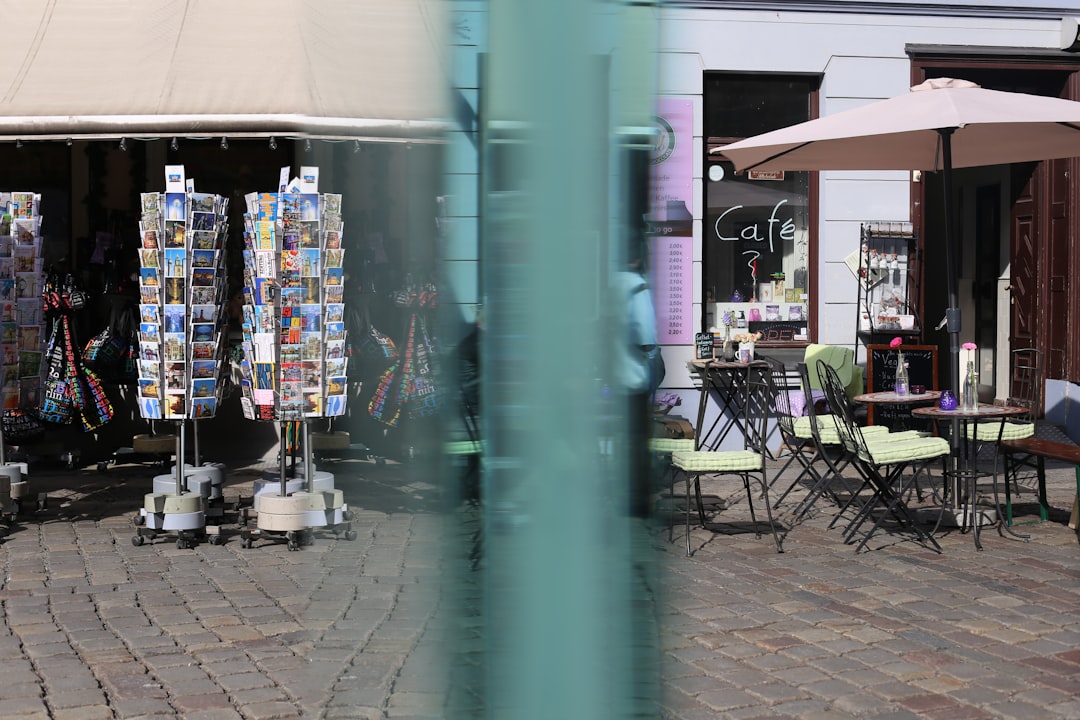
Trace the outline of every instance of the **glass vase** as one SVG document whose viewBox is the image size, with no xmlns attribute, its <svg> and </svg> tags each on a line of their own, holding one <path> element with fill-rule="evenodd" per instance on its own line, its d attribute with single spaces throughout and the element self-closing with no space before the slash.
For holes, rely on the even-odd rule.
<svg viewBox="0 0 1080 720">
<path fill-rule="evenodd" d="M 977 388 L 977 384 L 973 361 L 968 361 L 966 376 L 963 383 L 960 406 L 962 410 L 970 412 L 976 411 L 978 406 Z"/>
<path fill-rule="evenodd" d="M 908 375 L 908 366 L 902 354 L 898 352 L 898 359 L 894 385 L 894 391 L 897 396 L 907 396 L 909 393 L 910 385 Z"/>
</svg>

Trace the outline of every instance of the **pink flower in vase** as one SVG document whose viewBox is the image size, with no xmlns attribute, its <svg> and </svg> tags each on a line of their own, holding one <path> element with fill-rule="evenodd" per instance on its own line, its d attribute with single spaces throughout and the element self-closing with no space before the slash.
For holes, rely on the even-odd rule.
<svg viewBox="0 0 1080 720">
<path fill-rule="evenodd" d="M 894 349 L 898 349 L 903 343 L 903 339 L 900 337 L 894 337 L 890 342 L 890 348 Z"/>
</svg>

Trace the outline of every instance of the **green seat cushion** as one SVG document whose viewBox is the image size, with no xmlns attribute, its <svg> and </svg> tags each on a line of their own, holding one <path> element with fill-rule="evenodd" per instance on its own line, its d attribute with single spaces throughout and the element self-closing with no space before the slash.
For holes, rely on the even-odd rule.
<svg viewBox="0 0 1080 720">
<path fill-rule="evenodd" d="M 906 439 L 891 441 L 884 440 L 880 442 L 867 443 L 872 462 L 878 465 L 890 465 L 921 460 L 931 459 L 949 454 L 950 450 L 949 444 L 945 439 L 937 437 L 926 437 L 914 439 Z"/>
<path fill-rule="evenodd" d="M 820 438 L 824 445 L 839 445 L 841 441 L 835 425 L 835 421 L 831 415 L 821 415 L 817 417 Z M 799 417 L 794 419 L 794 436 L 801 439 L 808 439 L 812 438 L 811 425 L 811 417 Z M 861 428 L 864 436 L 868 439 L 872 436 L 885 435 L 889 433 L 889 429 L 884 426 L 870 425 Z"/>
<path fill-rule="evenodd" d="M 693 439 L 659 438 L 649 438 L 649 451 L 656 453 L 672 453 L 678 451 L 695 451 L 697 442 Z"/>
<path fill-rule="evenodd" d="M 476 441 L 467 440 L 463 441 L 455 441 L 444 443 L 444 452 L 448 455 L 473 455 L 482 454 L 483 450 L 483 445 L 482 441 Z"/>
<path fill-rule="evenodd" d="M 747 450 L 735 450 L 731 451 L 677 451 L 672 454 L 672 464 L 683 471 L 692 473 L 709 472 L 734 472 L 760 470 L 763 468 L 763 457 L 755 452 Z"/>
<path fill-rule="evenodd" d="M 974 438 L 982 442 L 996 442 L 1000 436 L 1002 440 L 1015 440 L 1033 437 L 1035 428 L 1034 423 L 1026 422 L 1013 422 L 1005 421 L 1003 428 L 996 422 L 981 422 L 974 428 L 968 426 L 966 436 L 970 439 Z"/>
</svg>

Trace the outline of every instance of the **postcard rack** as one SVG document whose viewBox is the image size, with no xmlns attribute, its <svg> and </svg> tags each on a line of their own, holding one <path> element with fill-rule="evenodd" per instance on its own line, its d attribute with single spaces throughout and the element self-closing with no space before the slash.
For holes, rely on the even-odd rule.
<svg viewBox="0 0 1080 720">
<path fill-rule="evenodd" d="M 45 335 L 42 295 L 43 262 L 40 207 L 41 195 L 29 192 L 2 192 L 0 196 L 1 215 L 0 220 L 0 355 L 2 359 L 0 370 L 0 400 L 4 412 L 32 413 L 40 403 Z M 8 462 L 2 424 L 0 427 L 0 513 L 14 518 L 20 510 L 23 498 L 28 495 L 27 462 Z"/>
<path fill-rule="evenodd" d="M 922 331 L 916 311 L 918 288 L 916 265 L 912 261 L 917 249 L 917 233 L 910 222 L 880 222 L 864 222 L 860 226 L 860 247 L 856 257 L 848 260 L 858 279 L 858 338 L 865 344 L 876 343 L 897 336 L 918 337 Z"/>
<path fill-rule="evenodd" d="M 241 404 L 245 418 L 278 423 L 283 442 L 289 423 L 299 423 L 302 432 L 305 462 L 290 479 L 285 463 L 285 442 L 279 443 L 280 468 L 256 481 L 253 494 L 258 530 L 243 530 L 242 544 L 249 548 L 257 537 L 284 538 L 294 550 L 312 538 L 312 528 L 325 528 L 352 539 L 351 516 L 339 490 L 334 489 L 333 474 L 313 468 L 309 422 L 314 418 L 332 418 L 345 414 L 347 394 L 341 195 L 318 192 L 318 167 L 301 167 L 301 177 L 288 181 L 289 168 L 283 168 L 278 191 L 246 195 L 244 266 L 241 379 Z"/>
<path fill-rule="evenodd" d="M 137 546 L 161 533 L 176 533 L 178 547 L 189 547 L 193 539 L 206 535 L 206 514 L 214 483 L 206 479 L 220 474 L 219 466 L 195 467 L 185 464 L 185 424 L 190 419 L 196 428 L 198 421 L 215 417 L 223 388 L 226 273 L 224 244 L 227 233 L 228 198 L 194 191 L 194 182 L 185 178 L 183 166 L 174 165 L 165 167 L 166 185 L 165 193 L 141 193 L 140 298 L 139 311 L 138 406 L 141 417 L 149 421 L 172 421 L 176 423 L 176 463 L 171 473 L 154 478 L 154 492 L 147 494 L 135 522 L 138 528 L 132 540 Z M 210 542 L 217 542 L 217 534 L 210 534 Z"/>
</svg>

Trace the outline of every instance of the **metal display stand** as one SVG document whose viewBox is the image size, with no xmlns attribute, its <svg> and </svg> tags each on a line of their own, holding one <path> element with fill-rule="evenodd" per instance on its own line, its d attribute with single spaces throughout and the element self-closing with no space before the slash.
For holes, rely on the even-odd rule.
<svg viewBox="0 0 1080 720">
<path fill-rule="evenodd" d="M 241 372 L 241 403 L 245 417 L 259 421 L 271 421 L 279 424 L 279 467 L 254 483 L 253 506 L 257 526 L 251 529 L 243 518 L 242 546 L 249 549 L 260 538 L 286 542 L 291 551 L 313 542 L 315 529 L 324 529 L 350 540 L 357 536 L 351 527 L 352 514 L 334 484 L 334 474 L 315 469 L 309 423 L 314 418 L 329 418 L 344 415 L 347 396 L 341 195 L 318 193 L 318 168 L 302 166 L 300 178 L 288 181 L 288 168 L 283 168 L 278 192 L 248 194 L 245 222 L 243 334 Z M 304 462 L 288 467 L 286 447 L 289 423 L 297 423 Z"/>
<path fill-rule="evenodd" d="M 183 166 L 165 166 L 166 193 L 143 193 L 141 222 L 138 387 L 140 416 L 149 421 L 175 422 L 175 462 L 170 472 L 154 477 L 153 487 L 133 521 L 137 528 L 131 542 L 138 546 L 163 534 L 174 534 L 178 548 L 187 548 L 204 539 L 215 545 L 222 540 L 216 526 L 207 527 L 207 517 L 223 518 L 222 492 L 224 465 L 201 462 L 198 449 L 198 422 L 215 416 L 223 391 L 225 282 L 224 241 L 227 235 L 228 200 L 221 196 L 195 192 L 193 182 L 185 179 Z M 150 436 L 142 443 L 156 454 L 162 452 L 169 436 Z M 186 464 L 186 422 L 191 421 L 195 464 Z"/>
<path fill-rule="evenodd" d="M 848 264 L 858 277 L 857 338 L 864 345 L 888 342 L 894 337 L 902 337 L 906 343 L 915 342 L 923 334 L 916 308 L 919 291 L 917 264 L 914 260 L 918 244 L 917 234 L 911 222 L 869 222 L 860 224 L 860 244 L 857 260 L 849 256 Z"/>
<path fill-rule="evenodd" d="M 43 350 L 45 342 L 44 312 L 41 298 L 43 290 L 43 266 L 40 207 L 42 195 L 29 192 L 4 192 L 0 197 L 0 296 L 0 408 L 29 411 L 36 406 L 40 397 L 42 373 L 45 367 Z M 6 440 L 0 425 L 0 514 L 13 520 L 21 512 L 24 499 L 29 496 L 29 467 L 27 462 L 10 462 L 6 452 Z M 38 509 L 44 509 L 46 498 L 42 493 L 37 500 Z"/>
</svg>

